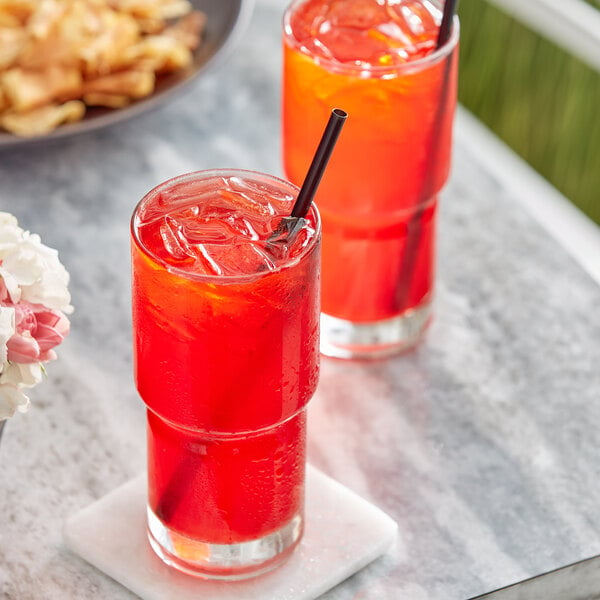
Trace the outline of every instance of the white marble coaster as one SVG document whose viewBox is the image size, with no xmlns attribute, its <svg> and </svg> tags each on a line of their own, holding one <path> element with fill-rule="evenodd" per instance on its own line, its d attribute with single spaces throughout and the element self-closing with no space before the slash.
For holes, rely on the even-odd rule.
<svg viewBox="0 0 600 600">
<path fill-rule="evenodd" d="M 146 535 L 146 480 L 144 475 L 135 478 L 84 509 L 68 520 L 65 526 L 65 539 L 70 549 L 146 600 L 254 600 L 312 600 L 339 583 L 387 551 L 396 537 L 397 525 L 389 516 L 339 483 L 309 465 L 307 471 L 305 535 L 289 560 L 277 569 L 258 578 L 237 582 L 208 581 L 185 575 L 163 564 L 150 548 Z"/>
</svg>

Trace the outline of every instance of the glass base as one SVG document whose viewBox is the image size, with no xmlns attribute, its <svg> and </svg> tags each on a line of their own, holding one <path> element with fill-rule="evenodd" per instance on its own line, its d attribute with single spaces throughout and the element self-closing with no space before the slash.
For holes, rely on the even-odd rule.
<svg viewBox="0 0 600 600">
<path fill-rule="evenodd" d="M 167 564 L 188 574 L 209 579 L 228 580 L 241 580 L 260 575 L 273 569 L 286 560 L 302 537 L 303 521 L 301 515 L 297 515 L 280 529 L 261 538 L 235 544 L 214 544 L 190 538 L 166 527 L 150 508 L 148 508 L 148 537 L 154 552 Z"/>
<path fill-rule="evenodd" d="M 322 313 L 320 322 L 321 328 L 321 341 L 320 350 L 323 355 L 335 358 L 354 359 L 374 359 L 387 357 L 407 350 L 415 346 L 421 339 L 431 320 L 432 304 L 429 300 L 419 306 L 393 318 L 379 321 L 363 323 L 357 323 L 341 319 Z"/>
</svg>

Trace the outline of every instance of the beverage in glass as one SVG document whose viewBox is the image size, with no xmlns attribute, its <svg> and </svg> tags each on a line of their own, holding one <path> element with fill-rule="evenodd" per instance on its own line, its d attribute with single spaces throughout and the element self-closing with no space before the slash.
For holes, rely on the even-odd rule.
<svg viewBox="0 0 600 600">
<path fill-rule="evenodd" d="M 417 344 L 430 321 L 435 259 L 436 216 L 439 193 L 447 180 L 450 166 L 452 127 L 456 101 L 458 21 L 454 21 L 449 41 L 436 50 L 436 40 L 442 15 L 441 4 L 433 0 L 295 0 L 284 15 L 283 120 L 283 156 L 285 175 L 293 182 L 300 183 L 311 159 L 315 135 L 332 107 L 340 107 L 350 114 L 316 196 L 323 224 L 321 348 L 324 354 L 340 357 L 376 357 L 394 353 Z"/>
<path fill-rule="evenodd" d="M 320 222 L 315 205 L 290 236 L 277 229 L 290 212 L 298 190 L 294 185 L 266 174 L 237 170 L 212 170 L 182 175 L 156 187 L 141 200 L 132 217 L 132 284 L 135 384 L 147 408 L 148 477 L 148 532 L 152 547 L 164 561 L 186 572 L 212 578 L 239 579 L 265 572 L 282 562 L 299 542 L 303 528 L 306 428 L 306 406 L 316 388 L 318 377 Z"/>
</svg>

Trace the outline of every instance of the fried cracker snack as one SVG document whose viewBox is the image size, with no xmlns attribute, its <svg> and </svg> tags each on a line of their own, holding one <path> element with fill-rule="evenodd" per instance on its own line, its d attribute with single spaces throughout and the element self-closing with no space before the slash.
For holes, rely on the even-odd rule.
<svg viewBox="0 0 600 600">
<path fill-rule="evenodd" d="M 190 66 L 193 60 L 193 52 L 199 45 L 205 22 L 205 14 L 193 10 L 189 0 L 0 0 L 0 128 L 19 136 L 35 136 L 47 134 L 63 123 L 83 119 L 87 106 L 99 106 L 118 109 L 153 93 L 157 78 Z"/>
</svg>

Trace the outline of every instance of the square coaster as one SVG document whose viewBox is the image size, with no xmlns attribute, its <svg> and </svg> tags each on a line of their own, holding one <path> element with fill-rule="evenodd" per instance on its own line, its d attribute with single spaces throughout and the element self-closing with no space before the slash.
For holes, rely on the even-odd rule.
<svg viewBox="0 0 600 600">
<path fill-rule="evenodd" d="M 146 476 L 141 475 L 113 491 L 78 513 L 66 522 L 64 532 L 67 545 L 73 551 L 145 600 L 240 600 L 313 600 L 387 551 L 397 536 L 397 525 L 388 515 L 341 484 L 308 465 L 307 470 L 305 520 L 305 533 L 300 543 L 288 561 L 273 571 L 253 579 L 234 582 L 204 580 L 181 573 L 163 563 L 152 551 L 146 535 Z"/>
</svg>

